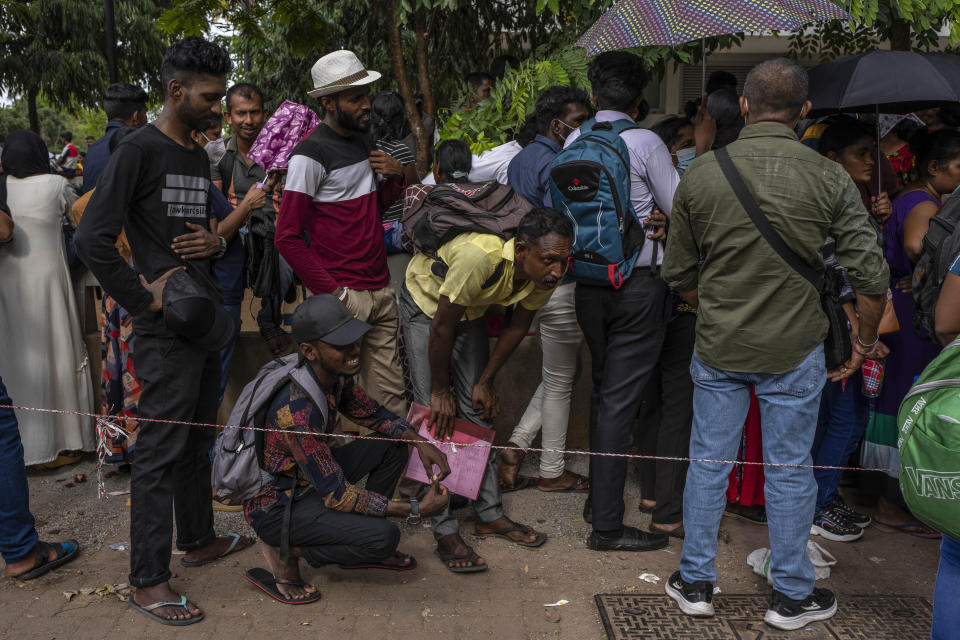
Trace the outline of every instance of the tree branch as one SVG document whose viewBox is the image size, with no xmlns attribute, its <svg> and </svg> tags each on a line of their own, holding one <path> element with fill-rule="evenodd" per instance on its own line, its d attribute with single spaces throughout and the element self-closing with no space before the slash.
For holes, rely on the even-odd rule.
<svg viewBox="0 0 960 640">
<path fill-rule="evenodd" d="M 389 48 L 392 67 L 397 80 L 401 95 L 404 101 L 407 115 L 416 143 L 416 162 L 418 175 L 424 175 L 428 169 L 428 145 L 427 136 L 414 98 L 406 68 L 399 25 L 400 0 L 391 0 L 391 11 L 389 27 Z"/>
</svg>

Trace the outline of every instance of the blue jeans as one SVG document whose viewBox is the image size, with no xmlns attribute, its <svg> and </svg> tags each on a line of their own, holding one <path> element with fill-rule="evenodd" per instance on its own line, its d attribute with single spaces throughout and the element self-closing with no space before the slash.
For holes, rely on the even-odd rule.
<svg viewBox="0 0 960 640">
<path fill-rule="evenodd" d="M 228 378 L 231 364 L 241 327 L 241 313 L 242 305 L 223 305 L 234 321 L 236 329 L 233 340 L 225 347 L 221 351 L 221 378 L 219 390 L 218 407 L 222 402 L 223 397 Z"/>
<path fill-rule="evenodd" d="M 272 328 L 281 329 L 282 325 L 281 308 L 284 296 L 289 288 L 293 281 L 294 273 L 292 269 L 282 256 L 278 256 L 278 263 L 280 279 L 280 293 L 275 296 L 261 298 L 261 308 L 257 315 L 257 323 L 260 328 Z"/>
<path fill-rule="evenodd" d="M 956 598 L 960 590 L 960 542 L 943 534 L 941 545 L 941 553 L 936 582 L 934 597 L 933 622 L 931 633 L 931 640 L 948 640 L 955 639 L 957 631 L 960 627 L 960 599 Z"/>
<path fill-rule="evenodd" d="M 13 410 L 4 408 L 0 412 L 0 554 L 8 565 L 25 559 L 38 542 L 38 535 L 34 525 L 34 519 L 29 509 L 29 493 L 24 462 L 24 453 L 21 441 L 17 419 Z M 0 404 L 7 405 L 12 404 L 1 378 L 0 381 Z"/>
<path fill-rule="evenodd" d="M 715 369 L 703 363 L 695 352 L 690 367 L 694 388 L 694 413 L 689 457 L 719 460 L 735 460 L 750 401 L 750 390 L 753 386 L 760 405 L 763 435 L 763 460 L 768 463 L 811 464 L 811 447 L 815 433 L 821 392 L 827 376 L 822 345 L 812 351 L 798 367 L 784 374 L 738 373 Z M 769 466 L 765 468 L 765 496 L 771 552 L 771 573 L 774 589 L 792 599 L 803 599 L 812 593 L 815 580 L 814 568 L 805 550 L 813 519 L 817 488 L 812 469 L 806 468 Z M 680 565 L 681 576 L 686 582 L 705 581 L 715 584 L 718 529 L 726 502 L 724 498 L 732 462 L 690 462 L 684 495 L 683 520 L 685 535 Z"/>
<path fill-rule="evenodd" d="M 869 416 L 869 401 L 862 393 L 862 374 L 859 370 L 855 375 L 848 378 L 845 389 L 840 382 L 826 383 L 821 400 L 816 435 L 811 453 L 815 466 L 844 466 L 865 432 Z M 843 471 L 838 470 L 816 469 L 814 473 L 818 488 L 816 510 L 821 511 L 832 503 L 836 495 Z"/>
</svg>

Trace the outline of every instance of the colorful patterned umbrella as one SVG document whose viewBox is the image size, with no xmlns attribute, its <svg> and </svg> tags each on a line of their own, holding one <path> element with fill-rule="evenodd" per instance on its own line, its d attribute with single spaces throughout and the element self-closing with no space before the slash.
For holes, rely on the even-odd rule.
<svg viewBox="0 0 960 640">
<path fill-rule="evenodd" d="M 615 4 L 577 41 L 576 45 L 585 48 L 589 56 L 608 51 L 651 45 L 677 45 L 703 38 L 744 32 L 770 30 L 794 30 L 813 22 L 838 19 L 851 20 L 850 15 L 827 0 L 621 0 Z"/>
</svg>

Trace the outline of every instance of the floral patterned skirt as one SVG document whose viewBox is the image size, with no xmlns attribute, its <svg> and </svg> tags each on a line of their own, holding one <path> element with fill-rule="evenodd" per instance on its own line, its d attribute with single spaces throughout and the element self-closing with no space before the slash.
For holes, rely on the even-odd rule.
<svg viewBox="0 0 960 640">
<path fill-rule="evenodd" d="M 141 386 L 134 373 L 133 356 L 133 317 L 112 298 L 104 293 L 102 304 L 102 313 L 101 354 L 102 360 L 101 383 L 101 413 L 126 417 L 136 417 L 138 404 L 141 391 Z M 126 420 L 120 425 L 130 434 L 128 438 L 118 437 L 112 439 L 108 451 L 107 461 L 113 463 L 130 463 L 136 439 L 137 425 L 136 420 Z"/>
</svg>

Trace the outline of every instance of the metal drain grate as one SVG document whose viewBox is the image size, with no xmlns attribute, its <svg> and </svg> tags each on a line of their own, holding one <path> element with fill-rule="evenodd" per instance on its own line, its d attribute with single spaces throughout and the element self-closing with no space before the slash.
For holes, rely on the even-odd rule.
<svg viewBox="0 0 960 640">
<path fill-rule="evenodd" d="M 780 631 L 765 624 L 762 619 L 769 604 L 769 595 L 742 595 L 720 594 L 714 600 L 716 616 L 708 619 L 690 617 L 683 614 L 667 595 L 597 594 L 595 600 L 609 640 L 669 639 L 674 640 L 764 640 L 776 638 L 801 638 L 805 640 L 916 640 L 929 637 L 932 612 L 932 604 L 923 597 L 901 596 L 847 595 L 839 596 L 839 610 L 831 620 L 812 624 L 804 629 L 791 632 Z"/>
</svg>

